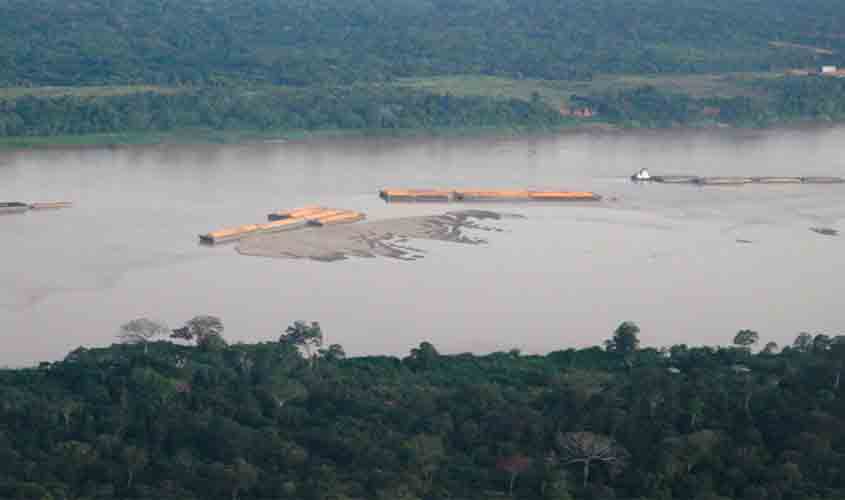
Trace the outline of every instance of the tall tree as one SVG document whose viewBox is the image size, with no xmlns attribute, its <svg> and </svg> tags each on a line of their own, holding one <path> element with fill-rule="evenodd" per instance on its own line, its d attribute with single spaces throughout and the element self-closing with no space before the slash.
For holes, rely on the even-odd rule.
<svg viewBox="0 0 845 500">
<path fill-rule="evenodd" d="M 500 458 L 495 465 L 497 469 L 508 473 L 508 495 L 512 497 L 515 483 L 518 475 L 526 471 L 531 465 L 532 461 L 529 457 L 519 454 L 516 454 Z"/>
<path fill-rule="evenodd" d="M 771 355 L 777 353 L 779 347 L 777 343 L 773 341 L 771 341 L 767 343 L 766 344 L 762 351 L 763 354 Z"/>
<path fill-rule="evenodd" d="M 123 343 L 137 343 L 143 345 L 145 355 L 148 351 L 148 342 L 154 338 L 160 336 L 166 336 L 171 330 L 162 322 L 153 320 L 146 318 L 139 318 L 121 325 L 118 336 Z"/>
<path fill-rule="evenodd" d="M 806 332 L 801 332 L 796 338 L 793 344 L 793 349 L 794 349 L 800 352 L 808 352 L 812 349 L 813 341 L 813 336 Z"/>
<path fill-rule="evenodd" d="M 845 335 L 841 335 L 833 338 L 830 344 L 829 354 L 832 359 L 834 364 L 835 372 L 833 387 L 834 391 L 838 391 L 840 387 L 843 369 L 845 369 Z"/>
<path fill-rule="evenodd" d="M 589 481 L 590 467 L 595 462 L 607 464 L 618 469 L 625 466 L 628 456 L 628 452 L 610 437 L 590 432 L 573 432 L 564 434 L 559 434 L 557 440 L 563 465 L 579 463 L 583 465 L 583 486 L 586 487 Z"/>
<path fill-rule="evenodd" d="M 608 351 L 626 355 L 631 354 L 637 350 L 640 342 L 638 336 L 640 329 L 634 322 L 626 321 L 619 325 L 615 331 L 612 338 L 606 341 L 605 344 Z"/>
<path fill-rule="evenodd" d="M 133 446 L 129 446 L 123 449 L 122 456 L 127 468 L 127 488 L 131 488 L 136 473 L 146 467 L 148 460 L 148 456 L 144 450 Z"/>
<path fill-rule="evenodd" d="M 184 327 L 173 330 L 171 337 L 187 340 L 194 340 L 198 346 L 206 350 L 215 350 L 226 346 L 223 336 L 224 327 L 221 319 L 215 316 L 207 315 L 199 315 L 189 320 Z"/>
<path fill-rule="evenodd" d="M 411 367 L 426 369 L 433 367 L 440 355 L 434 345 L 429 342 L 425 341 L 420 343 L 418 347 L 411 349 L 410 354 L 407 360 Z"/>
<path fill-rule="evenodd" d="M 746 329 L 738 331 L 734 338 L 733 343 L 742 349 L 746 350 L 750 350 L 753 345 L 759 340 L 759 334 L 751 330 Z"/>
<path fill-rule="evenodd" d="M 285 332 L 279 337 L 279 342 L 289 344 L 305 351 L 307 360 L 312 364 L 312 366 L 316 364 L 316 358 L 323 344 L 324 336 L 321 326 L 318 322 L 312 322 L 309 324 L 304 321 L 298 320 L 286 328 Z"/>
<path fill-rule="evenodd" d="M 817 353 L 823 354 L 823 353 L 827 352 L 830 347 L 833 340 L 829 335 L 823 334 L 817 334 L 813 339 L 812 346 L 812 350 Z"/>
</svg>

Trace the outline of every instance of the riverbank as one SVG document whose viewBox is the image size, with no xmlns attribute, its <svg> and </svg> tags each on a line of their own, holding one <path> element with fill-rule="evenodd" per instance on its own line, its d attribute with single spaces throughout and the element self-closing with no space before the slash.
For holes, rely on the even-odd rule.
<svg viewBox="0 0 845 500">
<path fill-rule="evenodd" d="M 787 121 L 763 127 L 741 126 L 714 123 L 666 127 L 633 127 L 597 120 L 572 121 L 557 126 L 535 127 L 518 126 L 464 127 L 451 128 L 445 127 L 414 129 L 365 129 L 287 130 L 261 131 L 257 130 L 221 130 L 193 128 L 166 132 L 151 131 L 99 134 L 22 137 L 0 137 L 0 151 L 55 149 L 67 150 L 140 146 L 197 145 L 237 145 L 287 143 L 298 143 L 372 138 L 383 139 L 470 138 L 484 139 L 546 137 L 567 134 L 601 133 L 620 134 L 634 133 L 641 134 L 658 134 L 670 132 L 716 131 L 737 134 L 771 131 L 798 131 L 835 129 L 842 124 L 837 122 L 804 119 Z"/>
<path fill-rule="evenodd" d="M 289 130 L 264 131 L 249 130 L 182 129 L 168 132 L 146 131 L 119 133 L 24 137 L 0 137 L 0 150 L 31 149 L 67 149 L 136 146 L 224 144 L 250 144 L 296 142 L 304 142 L 336 139 L 385 138 L 438 138 L 449 137 L 460 138 L 525 137 L 535 135 L 549 135 L 565 133 L 621 131 L 625 129 L 606 122 L 596 121 L 570 122 L 558 126 L 544 127 L 529 127 L 523 126 L 459 127 L 455 128 L 443 127 L 412 129 L 363 129 Z"/>
<path fill-rule="evenodd" d="M 785 77 L 773 73 L 655 76 L 630 75 L 597 77 L 588 81 L 521 80 L 473 75 L 403 79 L 384 84 L 365 84 L 325 87 L 256 86 L 198 87 L 83 87 L 0 89 L 0 99 L 6 118 L 0 125 L 1 149 L 176 144 L 223 144 L 361 137 L 460 137 L 521 136 L 562 132 L 729 128 L 758 129 L 841 123 L 845 116 L 841 105 L 842 85 L 832 79 Z"/>
</svg>

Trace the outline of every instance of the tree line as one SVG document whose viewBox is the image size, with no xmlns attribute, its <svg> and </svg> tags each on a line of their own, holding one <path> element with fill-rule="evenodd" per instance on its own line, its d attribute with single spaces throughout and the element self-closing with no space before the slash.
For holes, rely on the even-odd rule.
<svg viewBox="0 0 845 500">
<path fill-rule="evenodd" d="M 845 391 L 840 380 L 845 364 L 845 336 L 803 333 L 782 350 L 772 341 L 757 351 L 758 332 L 740 329 L 729 347 L 641 347 L 636 323 L 623 322 L 603 346 L 553 351 L 545 355 L 525 355 L 516 350 L 480 355 L 445 355 L 424 341 L 403 357 L 383 356 L 346 357 L 340 344 L 328 344 L 320 323 L 297 321 L 282 330 L 277 341 L 254 344 L 227 343 L 220 318 L 198 315 L 176 330 L 144 317 L 124 324 L 117 333 L 121 342 L 106 348 L 78 348 L 59 361 L 32 368 L 0 371 L 0 497 L 29 499 L 169 498 L 298 499 L 471 499 L 806 500 L 839 499 L 845 497 Z"/>
<path fill-rule="evenodd" d="M 241 88 L 232 86 L 187 88 L 172 93 L 146 92 L 109 96 L 74 96 L 0 98 L 0 137 L 79 135 L 109 133 L 182 131 L 196 129 L 251 131 L 344 130 L 369 130 L 497 127 L 552 128 L 572 123 L 573 118 L 564 116 L 536 93 L 529 99 L 458 96 L 413 90 L 399 86 L 356 85 L 300 89 Z M 653 128 L 723 124 L 758 127 L 801 120 L 838 121 L 845 119 L 845 79 L 818 77 L 800 77 L 760 80 L 751 86 L 755 93 L 749 96 L 697 98 L 648 86 L 570 96 L 570 107 L 588 107 L 597 113 L 595 120 L 627 127 L 649 127 Z"/>
<path fill-rule="evenodd" d="M 395 88 L 357 86 L 285 91 L 269 91 L 229 88 L 202 88 L 173 93 L 146 92 L 115 96 L 85 97 L 76 96 L 42 97 L 29 96 L 13 99 L 0 100 L 0 136 L 47 136 L 150 131 L 167 131 L 201 128 L 220 130 L 240 130 L 403 129 L 451 128 L 524 126 L 529 127 L 553 126 L 562 122 L 559 112 L 538 100 L 503 99 L 441 95 Z"/>
<path fill-rule="evenodd" d="M 724 124 L 739 126 L 763 127 L 776 124 L 803 121 L 839 122 L 845 119 L 845 79 L 817 76 L 756 79 L 749 88 L 749 95 L 697 98 L 682 92 L 665 91 L 649 85 L 628 89 L 572 96 L 575 105 L 590 107 L 596 111 L 600 119 L 629 127 L 663 128 L 667 127 Z"/>
</svg>

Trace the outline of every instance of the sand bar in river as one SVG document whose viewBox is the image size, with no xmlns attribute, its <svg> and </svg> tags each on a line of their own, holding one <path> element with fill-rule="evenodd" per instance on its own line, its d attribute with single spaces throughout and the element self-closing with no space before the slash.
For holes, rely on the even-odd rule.
<svg viewBox="0 0 845 500">
<path fill-rule="evenodd" d="M 343 225 L 304 229 L 287 233 L 254 235 L 242 240 L 237 247 L 238 253 L 251 256 L 311 259 L 321 261 L 334 261 L 352 257 L 374 257 L 379 256 L 407 260 L 422 258 L 424 251 L 408 246 L 409 240 L 434 240 L 468 244 L 485 243 L 484 239 L 467 235 L 464 230 L 501 231 L 501 229 L 480 222 L 521 217 L 516 215 L 480 210 L 450 211 L 442 215 L 406 217 Z"/>
</svg>

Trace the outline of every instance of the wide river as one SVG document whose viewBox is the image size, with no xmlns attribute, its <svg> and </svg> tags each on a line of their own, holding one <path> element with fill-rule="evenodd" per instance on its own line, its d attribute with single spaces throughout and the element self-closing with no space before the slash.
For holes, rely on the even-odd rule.
<svg viewBox="0 0 845 500">
<path fill-rule="evenodd" d="M 229 342 L 274 340 L 293 319 L 320 320 L 330 343 L 341 343 L 349 354 L 402 354 L 426 339 L 443 352 L 485 352 L 518 348 L 530 353 L 601 343 L 625 319 L 639 323 L 644 345 L 728 344 L 740 328 L 759 330 L 762 342 L 790 343 L 799 332 L 845 334 L 845 236 L 827 236 L 810 231 L 811 226 L 845 230 L 845 185 L 750 186 L 726 188 L 630 183 L 626 177 L 644 165 L 654 173 L 716 175 L 845 175 L 845 127 L 809 130 L 594 133 L 500 139 L 346 140 L 230 146 L 179 146 L 0 152 L 0 201 L 74 200 L 74 209 L 0 216 L 0 365 L 16 366 L 60 358 L 75 347 L 110 345 L 121 324 L 136 317 L 153 317 L 176 327 L 198 313 L 221 316 Z M 200 247 L 196 235 L 215 228 L 262 221 L 268 211 L 313 203 L 365 211 L 371 219 L 442 212 L 456 207 L 439 204 L 385 204 L 376 195 L 382 187 L 557 188 L 595 191 L 605 196 L 603 203 L 578 205 L 493 205 L 494 209 L 527 216 L 496 223 L 504 232 L 478 233 L 490 241 L 480 246 L 421 241 L 426 257 L 412 262 L 381 258 L 358 258 L 330 263 L 240 256 L 232 246 Z"/>
</svg>

